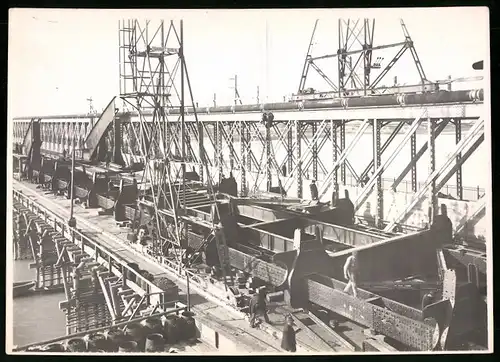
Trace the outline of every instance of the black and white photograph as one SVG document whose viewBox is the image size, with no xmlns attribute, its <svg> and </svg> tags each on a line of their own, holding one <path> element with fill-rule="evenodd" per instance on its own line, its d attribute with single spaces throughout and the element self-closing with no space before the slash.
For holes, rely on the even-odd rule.
<svg viewBox="0 0 500 362">
<path fill-rule="evenodd" d="M 6 291 L 6 354 L 113 355 L 281 355 L 489 353 L 493 351 L 492 196 L 489 8 L 485 7 L 449 7 L 445 8 L 188 10 L 22 9 L 10 9 L 8 52 Z"/>
</svg>

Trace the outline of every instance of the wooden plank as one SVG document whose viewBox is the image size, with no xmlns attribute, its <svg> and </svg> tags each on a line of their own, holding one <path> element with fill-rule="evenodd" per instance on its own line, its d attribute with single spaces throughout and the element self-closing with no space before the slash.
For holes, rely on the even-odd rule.
<svg viewBox="0 0 500 362">
<path fill-rule="evenodd" d="M 308 312 L 309 317 L 317 324 L 324 328 L 327 332 L 339 342 L 341 343 L 341 345 L 351 351 L 355 351 L 356 349 L 357 348 L 330 327 L 327 325 L 319 318 L 312 313 Z"/>
<path fill-rule="evenodd" d="M 326 341 L 320 336 L 310 328 L 303 323 L 296 314 L 302 314 L 303 317 L 308 317 L 307 314 L 303 313 L 304 312 L 300 312 L 298 313 L 292 313 L 290 314 L 299 328 L 311 337 L 314 337 L 311 339 L 318 343 L 318 345 L 316 349 L 320 352 L 331 351 L 335 351 L 335 349 L 330 346 L 327 341 Z"/>
</svg>

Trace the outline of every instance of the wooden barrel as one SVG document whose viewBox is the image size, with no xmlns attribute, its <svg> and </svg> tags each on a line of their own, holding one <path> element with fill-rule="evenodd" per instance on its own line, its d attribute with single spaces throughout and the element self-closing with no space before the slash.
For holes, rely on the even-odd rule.
<svg viewBox="0 0 500 362">
<path fill-rule="evenodd" d="M 147 336 L 145 343 L 145 352 L 160 352 L 164 351 L 165 347 L 165 341 L 162 335 L 158 333 L 152 333 Z"/>
<path fill-rule="evenodd" d="M 134 352 L 138 350 L 138 346 L 137 342 L 133 341 L 122 341 L 118 346 L 118 352 L 123 353 Z"/>
<path fill-rule="evenodd" d="M 109 330 L 106 334 L 106 336 L 108 344 L 108 348 L 112 351 L 118 351 L 118 347 L 120 343 L 126 340 L 125 333 L 120 329 L 114 328 Z"/>
<path fill-rule="evenodd" d="M 176 315 L 167 315 L 166 317 L 163 336 L 164 335 L 167 344 L 176 344 L 180 339 L 180 332 L 179 328 L 180 322 L 180 318 Z"/>
<path fill-rule="evenodd" d="M 43 350 L 45 352 L 65 352 L 66 350 L 66 349 L 64 345 L 59 343 L 52 343 L 54 344 L 50 344 L 44 347 Z"/>
<path fill-rule="evenodd" d="M 139 323 L 132 323 L 128 325 L 127 325 L 126 329 L 125 334 L 130 337 L 130 340 L 134 340 L 137 344 L 137 349 L 141 351 L 145 350 L 144 349 L 145 339 L 145 330 L 143 326 Z"/>
<path fill-rule="evenodd" d="M 161 319 L 157 317 L 153 317 L 155 318 L 149 318 L 145 320 L 145 328 L 146 326 L 149 330 L 149 333 L 153 334 L 158 333 L 160 333 L 160 335 L 163 331 L 163 325 Z"/>
<path fill-rule="evenodd" d="M 87 344 L 87 349 L 99 349 L 106 350 L 109 348 L 110 344 L 105 335 L 101 333 L 94 333 L 86 336 Z"/>
<path fill-rule="evenodd" d="M 191 340 L 196 339 L 196 335 L 197 333 L 195 321 L 194 317 L 194 313 L 190 311 L 184 311 L 182 314 L 182 319 L 184 320 L 183 331 L 183 339 L 186 340 Z"/>
<path fill-rule="evenodd" d="M 72 338 L 74 339 L 70 339 L 67 343 L 67 350 L 71 352 L 85 352 L 87 349 L 87 344 L 85 340 L 81 338 Z"/>
</svg>

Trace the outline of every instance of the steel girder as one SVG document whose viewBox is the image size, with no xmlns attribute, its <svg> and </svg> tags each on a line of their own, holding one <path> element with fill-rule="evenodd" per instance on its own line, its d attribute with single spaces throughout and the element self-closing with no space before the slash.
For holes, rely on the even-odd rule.
<svg viewBox="0 0 500 362">
<path fill-rule="evenodd" d="M 234 175 L 241 182 L 240 189 L 243 196 L 253 190 L 265 188 L 265 180 L 269 180 L 269 173 L 276 182 L 276 175 L 282 182 L 282 186 L 287 193 L 303 195 L 303 180 L 312 172 L 313 177 L 323 181 L 322 196 L 332 183 L 338 191 L 338 183 L 346 184 L 346 170 L 357 180 L 361 179 L 356 173 L 346 156 L 350 152 L 345 143 L 345 121 L 325 118 L 320 120 L 276 121 L 268 131 L 260 121 L 248 120 L 239 120 L 240 114 L 233 114 L 230 120 L 213 123 L 206 122 L 194 123 L 186 123 L 186 145 L 188 159 L 195 164 L 201 165 L 199 136 L 201 128 L 206 146 L 211 147 L 217 152 L 212 158 L 205 149 L 205 160 L 211 169 L 215 164 L 219 172 L 228 172 L 232 161 Z M 81 144 L 89 131 L 88 123 L 73 120 L 53 122 L 41 119 L 42 153 L 49 152 L 61 153 L 71 142 L 72 137 L 76 137 Z M 137 122 L 124 119 L 121 127 L 123 135 L 122 152 L 128 155 L 133 154 L 138 147 L 139 132 L 151 133 L 146 122 L 142 126 Z M 178 135 L 179 131 L 178 123 L 168 121 L 162 131 L 168 149 L 175 153 L 179 146 Z M 422 146 L 394 183 L 395 187 L 415 165 L 427 148 L 428 143 Z M 393 137 L 407 120 L 401 119 L 389 139 L 380 146 L 380 155 L 388 147 Z M 333 158 L 332 165 L 328 165 L 321 156 L 326 150 L 324 146 L 331 143 Z M 450 118 L 443 118 L 434 129 L 435 137 L 444 129 Z M 19 140 L 23 127 L 26 129 L 26 123 L 16 122 L 13 133 Z M 114 143 L 112 128 L 106 138 L 109 145 Z M 366 175 L 373 164 L 373 160 L 359 175 Z M 465 113 L 463 108 L 470 105 L 456 106 L 463 117 Z M 433 107 L 419 108 L 420 116 L 423 110 L 429 113 Z M 383 126 L 393 120 L 376 120 Z M 369 195 L 372 190 L 364 189 L 364 196 Z M 273 141 L 268 148 L 267 136 Z M 381 197 L 377 205 L 382 209 Z M 241 140 L 245 140 L 244 144 L 235 145 Z M 336 179 L 340 168 L 340 180 Z M 455 118 L 455 124 L 462 118 Z M 374 187 L 380 195 L 379 187 Z M 375 180 L 371 187 L 377 186 Z M 384 215 L 376 214 L 380 219 Z M 285 171 L 282 166 L 288 166 Z M 482 106 L 478 104 L 472 107 Z"/>
<path fill-rule="evenodd" d="M 412 208 L 426 197 L 426 192 L 428 192 L 430 197 L 436 197 L 439 190 L 454 173 L 458 167 L 452 165 L 456 160 L 457 155 L 466 149 L 466 154 L 462 155 L 460 161 L 460 165 L 466 160 L 465 156 L 469 157 L 484 139 L 484 121 L 481 120 L 476 122 L 469 132 L 466 137 L 461 140 L 457 145 L 455 150 L 439 169 L 433 170 L 422 188 L 418 192 L 414 194 L 411 200 L 400 214 L 392 221 L 388 224 L 384 230 L 388 231 L 392 229 L 396 223 L 403 222 L 410 214 Z M 430 132 L 431 166 L 432 168 L 432 159 L 434 158 L 432 150 L 435 139 L 431 120 Z"/>
</svg>

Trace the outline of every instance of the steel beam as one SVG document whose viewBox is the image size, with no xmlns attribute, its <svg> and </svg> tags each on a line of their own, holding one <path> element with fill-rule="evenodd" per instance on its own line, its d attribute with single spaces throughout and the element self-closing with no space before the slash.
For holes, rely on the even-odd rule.
<svg viewBox="0 0 500 362">
<path fill-rule="evenodd" d="M 318 180 L 318 150 L 316 134 L 318 133 L 317 128 L 317 123 L 313 121 L 312 126 L 312 134 L 313 138 L 312 143 L 313 143 L 312 156 L 313 176 L 313 180 Z"/>
<path fill-rule="evenodd" d="M 377 168 L 366 185 L 364 186 L 363 190 L 356 200 L 355 205 L 355 211 L 357 211 L 366 200 L 369 196 L 372 191 L 372 187 L 382 174 L 392 162 L 399 154 L 410 138 L 412 134 L 416 132 L 423 120 L 421 116 L 424 114 L 415 119 L 411 125 L 409 129 L 392 154 L 384 161 L 382 165 Z"/>
<path fill-rule="evenodd" d="M 457 198 L 460 200 L 464 199 L 463 198 L 462 175 L 462 168 L 458 166 L 456 174 Z M 461 119 L 455 119 L 455 133 L 456 145 L 460 142 L 462 134 L 462 123 Z M 460 164 L 461 154 L 459 153 L 456 158 L 457 164 Z"/>
<path fill-rule="evenodd" d="M 381 147 L 381 121 L 373 120 L 373 160 L 375 171 L 379 169 L 381 165 L 381 156 L 382 152 Z M 375 224 L 378 228 L 382 225 L 383 217 L 383 200 L 382 177 L 382 171 L 376 177 L 376 203 L 375 220 Z"/>
<path fill-rule="evenodd" d="M 302 125 L 302 121 L 295 121 L 295 126 L 296 148 L 296 156 L 297 164 L 295 176 L 295 179 L 297 183 L 297 197 L 302 199 L 303 195 L 303 186 L 302 163 L 302 153 L 301 155 L 302 134 L 301 129 Z"/>
<path fill-rule="evenodd" d="M 405 122 L 400 122 L 394 129 L 389 136 L 382 146 L 380 148 L 380 154 L 383 154 L 390 144 L 399 133 L 403 126 L 404 126 Z M 374 160 L 372 159 L 369 164 L 360 175 L 357 179 L 357 183 L 361 182 L 373 168 L 374 164 Z"/>
<path fill-rule="evenodd" d="M 479 137 L 484 136 L 484 121 L 480 120 L 473 126 L 466 137 L 460 141 L 450 158 L 447 159 L 440 169 L 431 173 L 421 189 L 415 194 L 413 196 L 411 200 L 400 214 L 391 222 L 387 225 L 384 231 L 390 231 L 394 227 L 396 223 L 404 222 L 409 215 L 409 213 L 415 206 L 418 203 L 425 197 L 425 193 L 429 191 L 432 183 L 435 183 L 437 178 L 443 175 L 451 164 L 455 159 L 456 155 L 464 150 L 471 142 L 476 141 Z"/>
<path fill-rule="evenodd" d="M 416 133 L 415 133 L 411 135 L 410 146 L 410 154 L 411 176 L 411 186 L 412 192 L 416 192 L 418 187 L 417 174 L 417 162 L 418 160 L 416 156 Z M 421 148 L 424 149 L 424 147 Z"/>
<path fill-rule="evenodd" d="M 344 149 L 338 160 L 334 164 L 332 169 L 325 179 L 327 182 L 323 184 L 320 190 L 319 195 L 319 199 L 321 199 L 332 185 L 332 176 L 341 163 L 343 163 L 349 154 L 356 145 L 366 129 L 368 128 L 369 124 L 368 119 L 362 122 L 349 145 L 346 149 Z"/>
<path fill-rule="evenodd" d="M 366 113 L 370 111 L 370 118 L 396 120 L 410 119 L 415 118 L 414 114 L 423 106 L 429 108 L 429 118 L 459 118 L 464 119 L 479 118 L 484 99 L 483 90 L 468 90 L 451 92 L 441 91 L 434 93 L 410 94 L 343 99 L 280 103 L 264 105 L 252 105 L 221 107 L 215 110 L 208 108 L 200 108 L 196 110 L 197 118 L 203 122 L 228 121 L 233 122 L 241 120 L 260 122 L 262 110 L 272 111 L 275 117 L 275 121 L 281 121 L 301 119 L 313 120 L 330 119 L 338 120 L 343 119 L 361 119 L 366 118 Z M 39 117 L 16 117 L 13 121 L 28 121 L 33 118 L 39 118 L 56 123 L 69 121 L 74 122 L 79 122 L 83 119 L 88 121 L 91 117 L 87 115 L 54 115 Z M 194 111 L 188 107 L 187 109 L 186 122 L 195 121 Z M 170 117 L 166 122 L 177 122 L 176 117 Z M 178 109 L 170 112 L 171 115 L 178 114 Z M 138 116 L 132 112 L 131 117 Z M 149 115 L 145 111 L 144 115 Z"/>
<path fill-rule="evenodd" d="M 435 132 L 436 124 L 435 120 L 428 118 L 427 123 L 428 136 L 429 152 L 429 169 L 428 174 L 430 175 L 434 173 L 435 169 L 435 141 L 436 137 Z M 428 198 L 429 200 L 429 225 L 432 225 L 434 221 L 434 217 L 437 215 L 438 209 L 437 191 L 436 188 L 435 178 L 430 181 L 429 189 L 428 187 L 429 194 Z"/>
<path fill-rule="evenodd" d="M 332 160 L 333 164 L 335 164 L 337 160 L 337 125 L 332 119 L 330 122 L 331 131 L 332 149 Z M 332 182 L 334 186 L 334 190 L 338 195 L 338 173 L 336 169 L 333 173 L 332 178 Z"/>
<path fill-rule="evenodd" d="M 409 163 L 401 173 L 395 180 L 391 188 L 395 191 L 401 182 L 406 176 L 409 171 L 416 167 L 416 163 L 422 156 L 428 148 L 428 140 L 425 143 L 410 161 Z M 440 122 L 435 131 L 436 137 L 440 135 L 445 128 L 449 121 L 448 119 L 445 119 Z M 417 182 L 415 178 L 415 187 L 417 186 Z M 412 177 L 412 183 L 413 181 L 413 175 Z M 416 192 L 416 188 L 415 190 L 414 192 Z"/>
<path fill-rule="evenodd" d="M 341 120 L 340 125 L 340 153 L 339 158 L 341 157 L 344 152 L 345 148 L 346 131 L 345 128 L 346 124 L 346 120 Z M 345 161 L 342 161 L 341 164 L 340 168 L 341 180 L 342 185 L 346 186 L 346 172 Z"/>
</svg>

